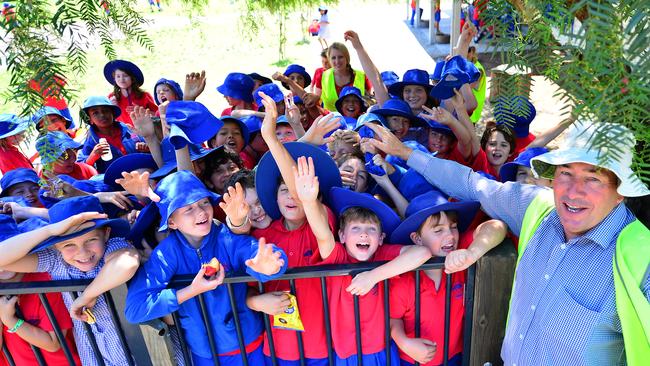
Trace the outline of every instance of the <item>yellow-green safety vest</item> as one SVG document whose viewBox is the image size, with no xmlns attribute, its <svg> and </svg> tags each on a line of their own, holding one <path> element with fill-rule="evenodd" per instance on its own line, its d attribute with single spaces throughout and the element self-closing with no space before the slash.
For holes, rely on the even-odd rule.
<svg viewBox="0 0 650 366">
<path fill-rule="evenodd" d="M 322 75 L 322 79 L 321 86 L 322 86 L 321 99 L 325 109 L 332 111 L 336 111 L 335 103 L 338 98 L 335 82 L 334 72 L 333 67 L 324 71 Z M 365 94 L 365 75 L 364 71 L 354 70 L 354 79 L 353 86 L 359 89 L 364 96 Z"/>
<path fill-rule="evenodd" d="M 477 106 L 473 113 L 470 117 L 471 123 L 477 123 L 481 116 L 485 101 L 486 97 L 486 78 L 485 70 L 481 63 L 478 60 L 473 64 L 481 71 L 481 75 L 478 89 L 471 89 L 477 101 Z"/>
</svg>

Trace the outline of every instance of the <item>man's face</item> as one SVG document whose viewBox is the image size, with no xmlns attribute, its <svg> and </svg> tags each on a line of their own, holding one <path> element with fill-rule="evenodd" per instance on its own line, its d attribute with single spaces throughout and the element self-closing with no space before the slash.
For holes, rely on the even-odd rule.
<svg viewBox="0 0 650 366">
<path fill-rule="evenodd" d="M 597 225 L 624 199 L 617 193 L 616 178 L 613 173 L 590 164 L 582 163 L 570 163 L 556 168 L 553 184 L 555 205 L 567 239 L 571 239 L 583 234 Z"/>
</svg>

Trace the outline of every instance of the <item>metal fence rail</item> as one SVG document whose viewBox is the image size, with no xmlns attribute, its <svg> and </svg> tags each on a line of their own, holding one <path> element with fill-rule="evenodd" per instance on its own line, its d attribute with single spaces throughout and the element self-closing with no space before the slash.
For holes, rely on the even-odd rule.
<svg viewBox="0 0 650 366">
<path fill-rule="evenodd" d="M 353 275 L 376 268 L 385 262 L 366 262 L 358 264 L 314 266 L 288 269 L 285 274 L 275 280 L 289 280 L 291 291 L 295 296 L 295 279 L 319 278 L 322 296 L 329 365 L 334 364 L 330 307 L 328 302 L 326 277 Z M 69 364 L 74 365 L 72 352 L 69 348 L 59 324 L 45 294 L 69 292 L 74 299 L 91 281 L 91 279 L 38 282 L 5 283 L 0 290 L 0 295 L 38 294 Z M 124 330 L 125 321 L 123 311 L 119 311 L 112 294 L 114 290 L 104 295 L 120 338 L 122 349 L 115 352 L 126 352 L 129 365 L 149 366 L 151 362 L 146 347 L 132 346 L 143 344 L 139 328 Z M 236 304 L 232 284 L 256 282 L 251 276 L 238 274 L 225 278 L 223 285 L 227 287 L 243 364 L 248 365 L 246 349 L 237 308 L 246 304 Z M 465 313 L 463 347 L 463 365 L 469 365 L 474 286 L 474 265 L 468 269 L 465 296 Z M 416 337 L 420 336 L 420 318 L 421 314 L 420 287 L 419 281 L 423 270 L 444 268 L 444 258 L 437 258 L 429 261 L 415 271 L 415 312 L 416 322 L 415 329 Z M 448 340 L 450 331 L 451 275 L 447 273 L 445 291 L 444 332 L 443 359 L 446 366 L 449 354 Z M 210 310 L 206 306 L 203 296 L 199 295 L 198 300 L 215 365 L 220 366 L 218 349 L 210 322 Z M 387 363 L 390 366 L 390 314 L 389 309 L 390 291 L 388 279 L 377 285 L 384 285 L 383 303 L 384 307 L 384 334 Z M 358 365 L 363 366 L 361 329 L 358 296 L 354 296 L 355 338 L 358 357 Z M 191 354 L 179 323 L 179 316 L 177 312 L 171 315 L 179 331 L 180 344 L 184 365 L 192 365 Z M 98 363 L 103 366 L 104 362 L 89 324 L 83 323 Z M 181 288 L 189 285 L 195 275 L 176 276 L 169 285 L 174 288 Z M 300 365 L 306 364 L 303 340 L 301 332 L 296 332 L 299 349 Z M 268 337 L 272 364 L 277 366 L 276 349 L 278 345 L 273 343 L 273 336 Z M 32 348 L 39 365 L 46 365 L 41 352 L 37 347 Z M 10 365 L 15 365 L 14 360 L 3 342 L 2 351 Z M 267 334 L 271 334 L 270 316 L 263 314 L 264 325 Z M 262 284 L 258 283 L 259 292 L 264 293 Z"/>
</svg>

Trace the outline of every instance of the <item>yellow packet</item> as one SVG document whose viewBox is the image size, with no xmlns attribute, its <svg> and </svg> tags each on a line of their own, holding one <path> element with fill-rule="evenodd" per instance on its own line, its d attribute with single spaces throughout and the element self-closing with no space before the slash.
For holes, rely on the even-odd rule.
<svg viewBox="0 0 650 366">
<path fill-rule="evenodd" d="M 297 301 L 295 296 L 289 293 L 286 293 L 289 297 L 291 304 L 282 314 L 277 315 L 273 316 L 273 326 L 277 328 L 300 331 L 304 331 L 304 327 L 300 317 L 299 312 L 297 305 Z"/>
<path fill-rule="evenodd" d="M 83 312 L 88 316 L 88 320 L 86 322 L 91 325 L 96 323 L 96 318 L 93 313 L 89 308 L 84 308 Z"/>
</svg>

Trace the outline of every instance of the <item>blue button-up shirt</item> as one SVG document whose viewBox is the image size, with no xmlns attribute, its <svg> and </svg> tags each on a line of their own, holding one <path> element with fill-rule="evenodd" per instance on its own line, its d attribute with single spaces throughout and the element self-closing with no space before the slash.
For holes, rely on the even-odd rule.
<svg viewBox="0 0 650 366">
<path fill-rule="evenodd" d="M 528 244 L 516 271 L 516 279 L 510 310 L 510 317 L 501 353 L 505 366 L 539 365 L 617 365 L 625 363 L 624 347 L 620 321 L 616 309 L 612 264 L 616 240 L 621 230 L 636 218 L 623 204 L 619 204 L 596 226 L 584 234 L 567 241 L 557 212 L 553 210 L 542 222 Z M 519 234 L 526 209 L 531 202 L 544 188 L 512 182 L 503 184 L 483 177 L 456 163 L 415 151 L 408 160 L 408 165 L 415 169 L 429 181 L 449 195 L 460 199 L 480 201 L 483 210 L 491 216 L 505 221 L 515 235 Z M 646 297 L 650 300 L 650 277 L 646 277 L 643 288 Z"/>
</svg>

